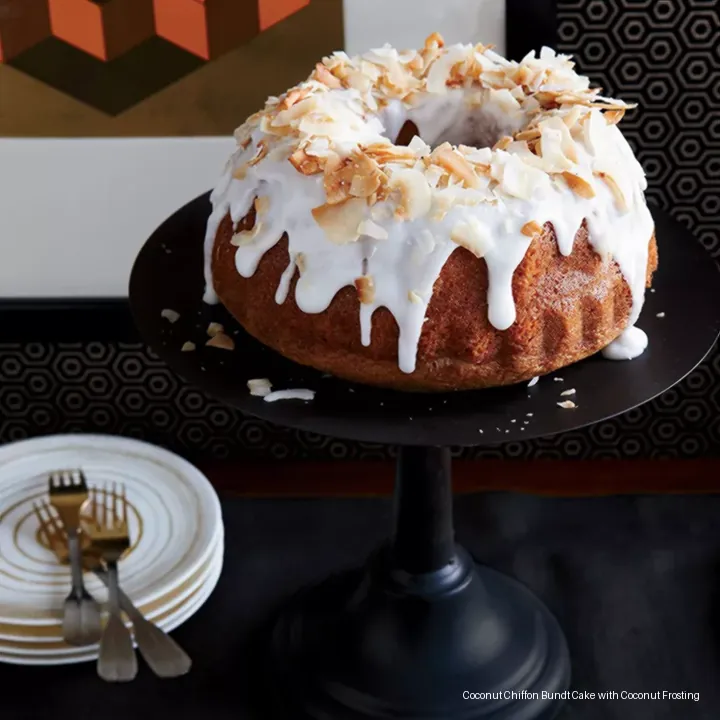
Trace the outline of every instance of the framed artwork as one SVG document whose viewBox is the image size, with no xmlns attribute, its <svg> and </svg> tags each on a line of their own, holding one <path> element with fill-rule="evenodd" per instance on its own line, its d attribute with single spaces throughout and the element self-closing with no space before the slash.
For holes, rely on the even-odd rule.
<svg viewBox="0 0 720 720">
<path fill-rule="evenodd" d="M 0 99 L 0 137 L 178 136 L 229 135 L 242 119 L 260 107 L 269 93 L 279 92 L 305 78 L 318 58 L 343 46 L 343 0 L 119 0 L 0 0 Z"/>
</svg>

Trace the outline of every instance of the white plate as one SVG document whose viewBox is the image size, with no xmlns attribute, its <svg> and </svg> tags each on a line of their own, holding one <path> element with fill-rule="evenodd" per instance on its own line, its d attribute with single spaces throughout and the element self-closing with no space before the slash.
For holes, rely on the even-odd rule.
<svg viewBox="0 0 720 720">
<path fill-rule="evenodd" d="M 61 617 L 62 602 L 67 594 L 68 570 L 57 565 L 51 552 L 38 544 L 37 523 L 31 504 L 45 497 L 48 472 L 64 469 L 82 468 L 90 485 L 101 486 L 114 481 L 125 485 L 130 506 L 129 518 L 134 547 L 120 565 L 124 591 L 141 608 L 166 596 L 187 581 L 211 556 L 223 534 L 221 510 L 217 495 L 204 475 L 183 459 L 163 449 L 133 439 L 96 435 L 60 435 L 33 439 L 0 447 L 0 624 L 39 626 L 57 625 Z M 100 602 L 108 596 L 100 580 L 87 576 L 87 587 Z"/>
<path fill-rule="evenodd" d="M 62 665 L 92 661 L 97 659 L 97 647 L 92 648 L 72 648 L 63 654 L 53 653 L 10 653 L 0 648 L 0 663 L 43 666 Z M 171 632 L 185 622 L 200 609 L 214 591 L 222 571 L 222 556 L 212 565 L 212 570 L 205 583 L 190 600 L 174 611 L 167 617 L 157 622 L 158 626 L 167 632 Z"/>
<path fill-rule="evenodd" d="M 163 617 L 172 609 L 176 608 L 197 592 L 200 587 L 205 583 L 218 558 L 222 561 L 224 550 L 224 539 L 221 537 L 210 559 L 203 564 L 186 582 L 154 602 L 139 608 L 145 617 L 153 621 Z M 62 624 L 59 620 L 55 625 L 16 625 L 0 624 L 0 647 L 5 640 L 14 643 L 22 642 L 27 644 L 36 643 L 62 642 Z"/>
</svg>

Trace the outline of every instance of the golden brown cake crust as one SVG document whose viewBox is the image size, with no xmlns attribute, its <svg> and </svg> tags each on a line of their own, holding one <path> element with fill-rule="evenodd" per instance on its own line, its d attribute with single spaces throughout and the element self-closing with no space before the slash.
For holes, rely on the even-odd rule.
<svg viewBox="0 0 720 720">
<path fill-rule="evenodd" d="M 499 331 L 489 324 L 487 306 L 488 275 L 485 261 L 460 248 L 453 252 L 435 283 L 418 349 L 416 371 L 406 375 L 397 367 L 398 327 L 391 313 L 382 307 L 373 313 L 371 346 L 362 346 L 357 291 L 350 286 L 340 290 L 326 311 L 315 315 L 302 312 L 295 303 L 294 290 L 298 275 L 293 278 L 287 300 L 279 306 L 274 299 L 281 276 L 289 262 L 286 236 L 264 255 L 254 276 L 244 279 L 235 268 L 232 223 L 228 215 L 219 227 L 212 254 L 212 267 L 215 289 L 223 304 L 253 337 L 294 361 L 355 382 L 411 391 L 439 391 L 507 385 L 550 372 L 594 354 L 615 339 L 627 327 L 632 301 L 630 290 L 614 260 L 602 260 L 589 243 L 586 225 L 579 228 L 570 257 L 560 255 L 552 225 L 546 222 L 542 233 L 535 236 L 513 279 L 513 291 L 518 319 L 507 331 Z M 657 248 L 654 235 L 649 240 L 647 286 L 657 266 Z M 252 212 L 235 230 L 251 228 L 254 221 Z"/>
</svg>

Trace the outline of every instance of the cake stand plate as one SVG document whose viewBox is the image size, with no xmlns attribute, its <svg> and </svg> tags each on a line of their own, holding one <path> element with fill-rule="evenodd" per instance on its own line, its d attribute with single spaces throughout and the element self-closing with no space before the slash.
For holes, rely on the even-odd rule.
<svg viewBox="0 0 720 720">
<path fill-rule="evenodd" d="M 338 437 L 399 445 L 393 532 L 389 540 L 362 569 L 341 574 L 296 594 L 275 616 L 258 657 L 261 670 L 259 716 L 299 720 L 549 720 L 558 714 L 570 682 L 569 652 L 562 631 L 548 608 L 521 584 L 486 567 L 476 565 L 454 541 L 449 445 L 491 444 L 566 431 L 616 415 L 653 398 L 686 376 L 710 350 L 720 330 L 720 283 L 714 262 L 689 234 L 662 212 L 655 212 L 660 267 L 639 324 L 650 336 L 650 349 L 632 362 L 610 362 L 596 356 L 541 379 L 537 385 L 458 393 L 410 394 L 349 384 L 287 361 L 246 334 L 222 307 L 203 304 L 203 233 L 209 209 L 207 194 L 186 205 L 162 225 L 145 244 L 136 261 L 130 283 L 130 302 L 137 326 L 149 346 L 186 380 L 245 412 L 279 424 Z M 268 403 L 247 393 L 247 379 L 268 377 L 276 388 L 309 388 L 316 391 L 315 400 Z M 237 342 L 234 352 L 205 347 L 207 325 L 220 321 Z M 577 409 L 558 408 L 562 390 L 573 388 Z M 174 324 L 161 316 L 164 308 L 181 315 Z M 181 352 L 186 341 L 195 342 L 197 351 Z"/>
<path fill-rule="evenodd" d="M 683 378 L 705 357 L 720 331 L 720 280 L 713 260 L 683 227 L 659 210 L 654 211 L 660 263 L 638 325 L 649 334 L 649 350 L 631 362 L 610 362 L 598 355 L 544 377 L 531 389 L 526 383 L 499 389 L 431 394 L 413 394 L 351 384 L 288 361 L 247 334 L 222 306 L 207 306 L 203 301 L 203 238 L 210 205 L 206 194 L 180 209 L 157 229 L 139 253 L 130 280 L 130 301 L 137 328 L 150 347 L 185 379 L 226 403 L 275 423 L 340 438 L 404 445 L 474 445 L 521 440 L 567 431 L 612 417 L 651 399 Z M 314 402 L 268 402 L 248 394 L 247 379 L 268 377 L 274 389 L 307 388 L 317 391 Z M 236 341 L 235 353 L 206 347 L 208 324 L 212 321 L 220 322 Z M 574 388 L 576 408 L 568 411 L 557 406 L 562 391 Z M 178 312 L 180 317 L 173 325 L 161 316 L 163 308 Z M 195 352 L 180 351 L 186 340 L 197 344 Z"/>
</svg>

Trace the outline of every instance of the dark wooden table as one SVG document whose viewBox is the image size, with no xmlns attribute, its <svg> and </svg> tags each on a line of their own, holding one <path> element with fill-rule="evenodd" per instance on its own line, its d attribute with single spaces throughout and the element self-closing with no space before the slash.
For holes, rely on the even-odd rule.
<svg viewBox="0 0 720 720">
<path fill-rule="evenodd" d="M 632 496 L 567 499 L 508 493 L 466 495 L 456 500 L 458 538 L 480 561 L 519 578 L 536 592 L 557 615 L 566 631 L 573 659 L 573 689 L 590 691 L 697 692 L 700 700 L 587 700 L 569 702 L 560 720 L 716 720 L 720 703 L 718 635 L 720 533 L 716 530 L 720 506 L 719 496 Z M 157 681 L 143 665 L 138 681 L 126 686 L 108 686 L 95 677 L 93 664 L 55 668 L 26 668 L 0 665 L 0 712 L 3 720 L 94 718 L 105 720 L 264 720 L 249 706 L 257 655 L 249 643 L 251 632 L 282 598 L 300 586 L 357 563 L 384 538 L 391 514 L 388 499 L 268 499 L 226 498 L 223 503 L 227 537 L 225 566 L 219 587 L 205 606 L 174 634 L 194 657 L 195 667 L 188 677 L 173 681 Z M 262 709 L 262 694 L 255 700 Z"/>
</svg>

